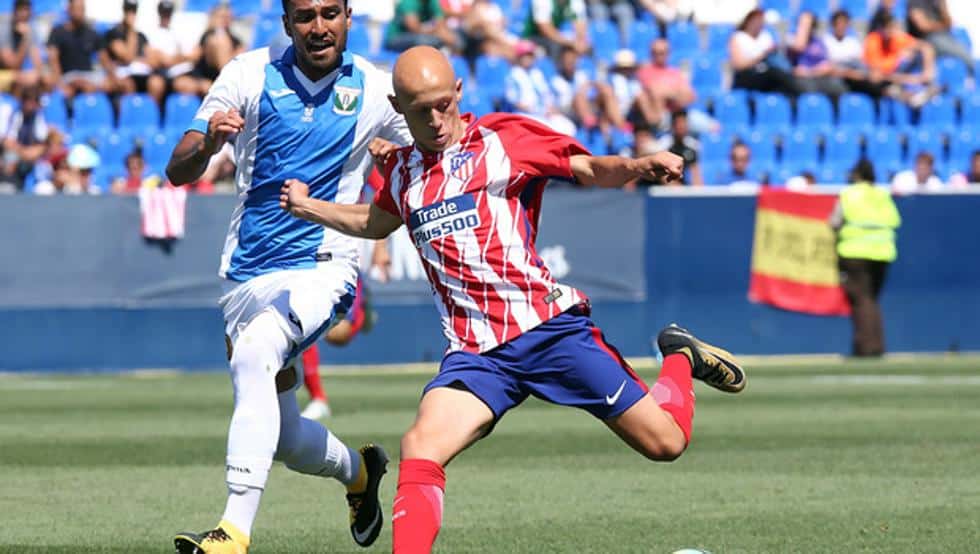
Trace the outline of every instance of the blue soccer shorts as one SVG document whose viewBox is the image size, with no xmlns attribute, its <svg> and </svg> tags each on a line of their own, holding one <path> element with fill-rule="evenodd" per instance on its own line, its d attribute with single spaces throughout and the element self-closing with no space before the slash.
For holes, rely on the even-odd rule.
<svg viewBox="0 0 980 554">
<path fill-rule="evenodd" d="M 437 387 L 447 387 L 469 391 L 485 403 L 498 420 L 510 409 L 520 404 L 530 395 L 555 404 L 580 408 L 603 420 L 618 416 L 647 394 L 648 388 L 614 347 L 607 343 L 601 331 L 591 320 L 586 307 L 577 306 L 492 350 L 481 354 L 453 351 L 443 359 L 439 373 L 425 388 L 425 392 Z"/>
</svg>

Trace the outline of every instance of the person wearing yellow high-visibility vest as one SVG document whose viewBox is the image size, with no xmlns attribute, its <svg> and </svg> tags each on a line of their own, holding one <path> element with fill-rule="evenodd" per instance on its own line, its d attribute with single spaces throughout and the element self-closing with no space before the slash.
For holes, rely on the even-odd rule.
<svg viewBox="0 0 980 554">
<path fill-rule="evenodd" d="M 901 225 L 901 217 L 888 189 L 874 186 L 874 170 L 869 160 L 860 160 L 850 174 L 852 184 L 841 191 L 838 202 L 830 218 L 830 223 L 837 233 L 837 252 L 842 285 L 851 305 L 853 329 L 853 356 L 882 356 L 885 351 L 883 324 L 878 299 L 889 265 L 897 258 L 896 229 Z"/>
</svg>

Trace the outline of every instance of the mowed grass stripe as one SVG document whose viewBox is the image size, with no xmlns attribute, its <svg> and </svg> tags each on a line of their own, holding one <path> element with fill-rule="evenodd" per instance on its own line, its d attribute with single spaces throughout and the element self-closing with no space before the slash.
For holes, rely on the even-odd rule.
<svg viewBox="0 0 980 554">
<path fill-rule="evenodd" d="M 888 552 L 973 551 L 980 542 L 980 482 L 975 475 L 980 449 L 980 387 L 927 382 L 907 387 L 811 381 L 809 375 L 885 375 L 968 376 L 980 374 L 975 366 L 956 358 L 925 363 L 885 362 L 816 365 L 812 371 L 795 366 L 760 368 L 743 396 L 727 396 L 699 386 L 694 444 L 676 464 L 651 464 L 630 451 L 589 415 L 532 400 L 505 417 L 491 437 L 477 445 L 448 467 L 447 512 L 437 552 L 670 552 L 682 547 L 700 547 L 716 552 Z M 173 531 L 211 527 L 224 504 L 223 457 L 231 400 L 229 380 L 224 374 L 0 378 L 0 552 L 168 552 Z M 356 552 L 348 532 L 342 486 L 297 474 L 275 467 L 256 528 L 254 552 Z M 398 437 L 412 421 L 425 374 L 327 375 L 326 383 L 337 415 L 328 425 L 350 444 L 378 439 L 397 460 Z M 393 497 L 395 467 L 383 485 L 386 504 Z M 71 384 L 71 388 L 15 386 L 29 379 L 36 383 Z M 373 551 L 391 550 L 387 530 Z M 654 368 L 643 368 L 644 377 L 655 378 Z"/>
</svg>

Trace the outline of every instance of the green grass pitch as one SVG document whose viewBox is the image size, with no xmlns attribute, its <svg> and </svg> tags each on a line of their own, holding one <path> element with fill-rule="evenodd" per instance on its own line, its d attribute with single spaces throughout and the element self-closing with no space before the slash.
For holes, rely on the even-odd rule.
<svg viewBox="0 0 980 554">
<path fill-rule="evenodd" d="M 728 396 L 699 385 L 693 445 L 674 464 L 653 464 L 628 450 L 605 427 L 584 413 L 531 401 L 505 417 L 492 435 L 449 465 L 444 526 L 437 544 L 437 552 L 668 553 L 687 546 L 722 553 L 980 552 L 980 358 L 961 357 L 861 363 L 845 362 L 749 365 L 749 383 L 744 395 Z M 223 460 L 232 389 L 224 373 L 192 374 L 65 376 L 0 376 L 0 553 L 170 552 L 172 532 L 212 527 L 224 506 Z M 253 536 L 253 553 L 353 552 L 342 488 L 335 482 L 297 475 L 275 466 Z M 394 461 L 382 491 L 388 505 L 394 492 L 399 436 L 410 424 L 426 374 L 372 372 L 328 374 L 325 381 L 336 414 L 328 426 L 351 445 L 374 439 L 386 447 Z M 372 552 L 391 551 L 388 525 Z M 644 378 L 655 378 L 655 369 L 642 368 Z"/>
</svg>

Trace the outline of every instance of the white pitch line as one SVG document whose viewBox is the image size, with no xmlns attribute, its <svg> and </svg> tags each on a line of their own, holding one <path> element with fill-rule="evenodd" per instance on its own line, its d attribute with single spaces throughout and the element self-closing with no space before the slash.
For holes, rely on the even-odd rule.
<svg viewBox="0 0 980 554">
<path fill-rule="evenodd" d="M 811 377 L 809 381 L 820 384 L 880 385 L 895 385 L 906 386 L 929 385 L 980 385 L 980 375 L 952 376 L 920 375 L 913 374 L 909 375 L 883 374 L 860 374 L 856 375 L 824 375 Z"/>
</svg>

